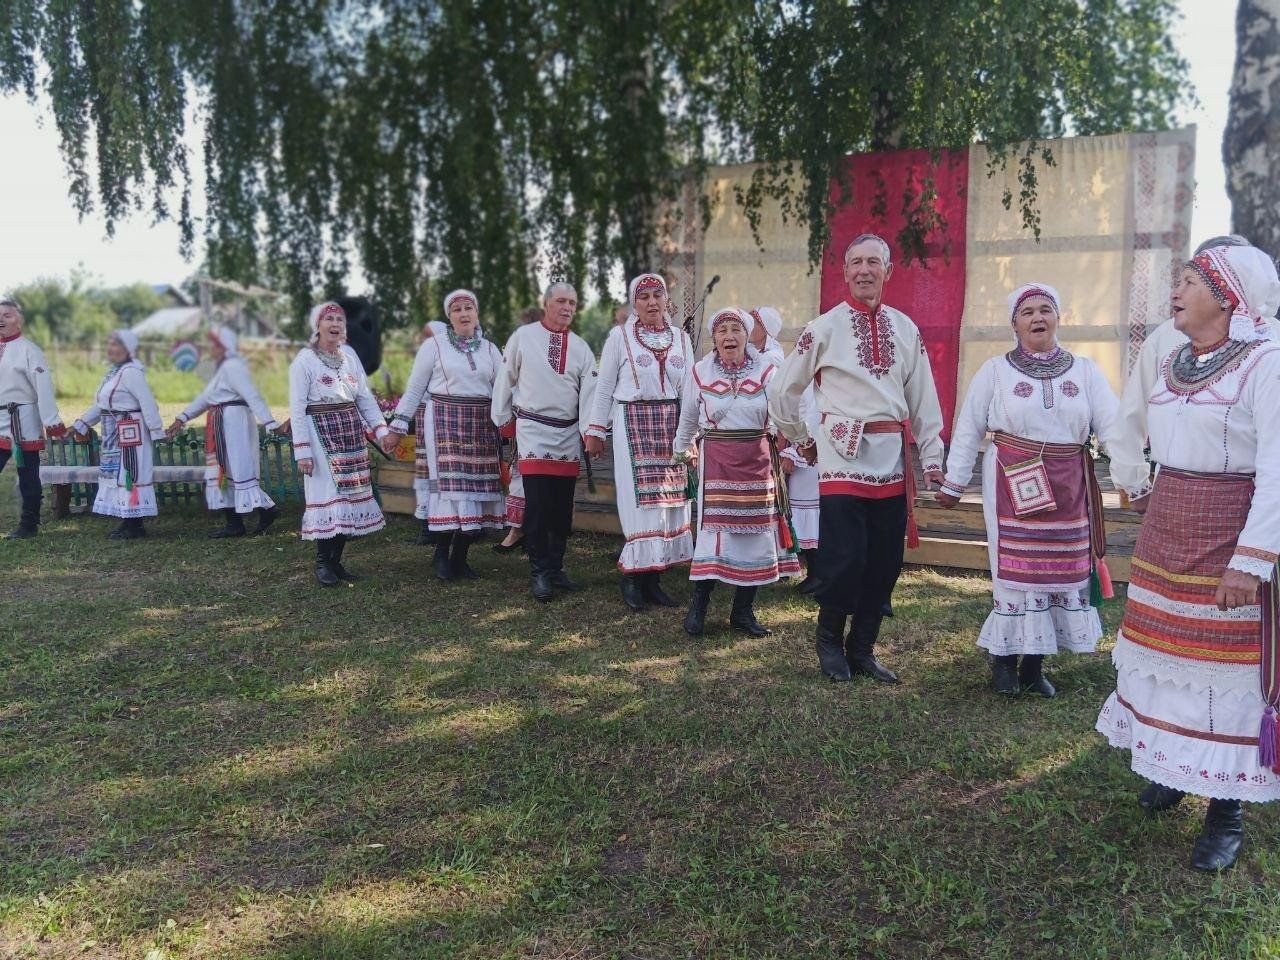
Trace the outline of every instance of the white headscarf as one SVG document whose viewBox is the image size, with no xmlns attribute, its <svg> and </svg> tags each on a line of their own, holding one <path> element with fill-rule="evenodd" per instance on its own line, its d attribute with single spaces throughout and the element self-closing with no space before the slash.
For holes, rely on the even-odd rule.
<svg viewBox="0 0 1280 960">
<path fill-rule="evenodd" d="M 669 295 L 665 279 L 657 273 L 643 273 L 634 278 L 630 282 L 628 290 L 628 300 L 633 309 L 633 315 L 636 301 L 636 295 L 640 289 L 660 288 L 663 293 Z"/>
<path fill-rule="evenodd" d="M 209 331 L 209 336 L 222 346 L 228 358 L 238 356 L 238 335 L 230 328 L 226 326 L 216 326 Z"/>
<path fill-rule="evenodd" d="M 326 301 L 313 307 L 309 315 L 310 339 L 315 342 L 319 337 L 319 325 L 326 316 L 336 313 L 346 320 L 345 312 L 340 305 L 332 301 Z"/>
<path fill-rule="evenodd" d="M 477 312 L 479 311 L 477 296 L 471 291 L 463 288 L 459 288 L 447 294 L 444 298 L 443 302 L 445 319 L 448 319 L 450 307 L 454 301 L 469 299 L 476 308 Z"/>
<path fill-rule="evenodd" d="M 139 342 L 139 336 L 131 330 L 122 328 L 113 331 L 111 336 L 123 345 L 128 352 L 130 359 L 135 359 Z"/>
<path fill-rule="evenodd" d="M 1022 302 L 1029 298 L 1037 296 L 1047 298 L 1053 305 L 1060 319 L 1062 313 L 1060 296 L 1056 288 L 1046 283 L 1036 282 L 1020 286 L 1008 296 L 1009 315 L 1011 325 Z"/>
<path fill-rule="evenodd" d="M 1272 334 L 1269 322 L 1280 300 L 1280 282 L 1274 261 L 1264 252 L 1253 246 L 1212 247 L 1193 258 L 1187 265 L 1204 279 L 1215 298 L 1231 308 L 1228 336 L 1231 340 L 1244 342 L 1271 339 Z"/>
<path fill-rule="evenodd" d="M 743 324 L 748 341 L 753 331 L 756 321 L 751 314 L 738 308 L 728 307 L 716 311 L 708 315 L 706 328 L 708 336 L 712 338 L 712 342 L 714 347 L 714 329 L 720 323 L 735 319 Z"/>
<path fill-rule="evenodd" d="M 783 327 L 783 319 L 780 314 L 775 308 L 767 306 L 758 306 L 751 311 L 751 315 L 763 325 L 769 337 L 777 339 Z"/>
</svg>

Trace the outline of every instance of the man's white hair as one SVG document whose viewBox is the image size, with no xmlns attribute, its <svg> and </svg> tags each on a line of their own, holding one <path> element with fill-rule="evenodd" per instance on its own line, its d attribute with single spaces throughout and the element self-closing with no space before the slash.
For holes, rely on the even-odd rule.
<svg viewBox="0 0 1280 960">
<path fill-rule="evenodd" d="M 872 233 L 863 233 L 854 238 L 846 248 L 844 256 L 844 265 L 848 263 L 851 251 L 857 246 L 865 242 L 874 241 L 881 248 L 884 264 L 887 268 L 891 263 L 891 251 L 888 243 L 879 235 Z"/>
<path fill-rule="evenodd" d="M 565 289 L 571 292 L 577 298 L 577 291 L 573 284 L 565 280 L 558 280 L 550 283 L 546 288 L 543 295 L 543 302 L 544 304 L 550 300 L 557 289 Z"/>
</svg>

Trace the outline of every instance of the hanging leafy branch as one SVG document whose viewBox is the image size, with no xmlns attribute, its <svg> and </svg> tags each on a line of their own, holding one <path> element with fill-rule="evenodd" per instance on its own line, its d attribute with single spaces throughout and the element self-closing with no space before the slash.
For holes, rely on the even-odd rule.
<svg viewBox="0 0 1280 960">
<path fill-rule="evenodd" d="M 1035 229 L 1035 169 L 1052 158 L 1039 146 L 1010 154 L 1018 141 L 1168 125 L 1185 69 L 1168 40 L 1173 0 L 790 0 L 772 3 L 743 0 L 92 0 L 11 0 L 0 6 L 0 88 L 51 106 L 77 210 L 99 209 L 109 225 L 140 210 L 179 222 L 187 251 L 202 233 L 211 269 L 233 279 L 284 285 L 301 306 L 318 291 L 336 292 L 358 260 L 393 325 L 434 317 L 442 288 L 474 286 L 495 331 L 532 297 L 537 274 L 560 273 L 603 290 L 618 264 L 629 273 L 653 264 L 663 203 L 709 163 L 754 160 L 763 166 L 740 200 L 753 224 L 768 198 L 808 229 L 815 261 L 825 243 L 830 181 L 851 151 L 917 147 L 939 150 L 985 139 L 999 164 L 1018 163 L 1023 218 Z M 916 253 L 937 217 L 926 183 L 917 195 L 891 199 L 912 213 L 900 243 Z M 193 163 L 203 164 L 205 216 L 197 224 L 192 203 Z M 184 137 L 194 118 L 204 135 L 200 158 L 188 156 Z"/>
</svg>

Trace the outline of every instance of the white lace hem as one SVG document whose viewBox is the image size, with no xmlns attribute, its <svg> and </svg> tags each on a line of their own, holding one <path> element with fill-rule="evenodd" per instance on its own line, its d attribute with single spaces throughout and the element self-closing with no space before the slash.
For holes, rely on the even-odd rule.
<svg viewBox="0 0 1280 960">
<path fill-rule="evenodd" d="M 1217 799 L 1237 799 L 1252 802 L 1268 802 L 1280 799 L 1280 775 L 1259 766 L 1257 745 L 1236 745 L 1216 743 L 1189 737 L 1147 725 L 1119 701 L 1117 693 L 1113 693 L 1101 709 L 1094 728 L 1115 748 L 1129 750 L 1131 754 L 1131 770 L 1146 779 L 1194 795 Z"/>
<path fill-rule="evenodd" d="M 1112 653 L 1112 661 L 1118 673 L 1127 672 L 1153 678 L 1158 681 L 1186 688 L 1193 693 L 1202 693 L 1211 687 L 1218 693 L 1244 698 L 1255 695 L 1259 685 L 1259 668 L 1251 664 L 1238 665 L 1196 661 L 1165 653 L 1137 644 L 1127 639 L 1122 631 L 1118 631 L 1117 641 Z"/>
<path fill-rule="evenodd" d="M 1094 653 L 1103 632 L 1098 612 L 1086 604 L 1072 608 L 1070 604 L 1046 602 L 1042 608 L 1036 609 L 1037 598 L 1031 594 L 1031 609 L 1025 603 L 1012 610 L 1009 603 L 998 603 L 985 620 L 976 645 L 996 656 L 1019 655 L 1053 655 L 1063 650 L 1075 653 Z"/>
</svg>

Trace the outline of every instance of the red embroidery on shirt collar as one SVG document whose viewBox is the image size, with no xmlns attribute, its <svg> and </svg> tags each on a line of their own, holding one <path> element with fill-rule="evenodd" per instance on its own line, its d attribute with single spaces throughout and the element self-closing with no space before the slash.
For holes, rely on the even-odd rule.
<svg viewBox="0 0 1280 960">
<path fill-rule="evenodd" d="M 22 336 L 22 332 L 20 331 L 10 336 L 0 336 L 0 342 L 6 343 L 17 339 Z"/>
</svg>

